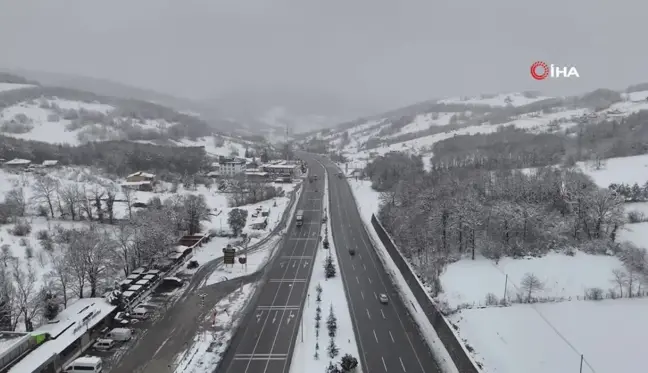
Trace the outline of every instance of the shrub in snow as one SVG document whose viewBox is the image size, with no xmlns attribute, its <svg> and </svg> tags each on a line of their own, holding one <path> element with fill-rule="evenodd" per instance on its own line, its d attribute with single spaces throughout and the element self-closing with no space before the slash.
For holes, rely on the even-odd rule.
<svg viewBox="0 0 648 373">
<path fill-rule="evenodd" d="M 22 219 L 18 219 L 16 223 L 11 231 L 12 234 L 16 236 L 25 236 L 31 233 L 32 228 L 30 224 L 26 221 Z"/>
<path fill-rule="evenodd" d="M 325 373 L 341 373 L 341 371 L 339 367 L 335 364 L 332 363 L 334 362 L 330 362 L 326 369 Z"/>
<path fill-rule="evenodd" d="M 41 230 L 37 232 L 37 239 L 42 240 L 46 240 L 50 239 L 49 232 L 46 230 Z"/>
<path fill-rule="evenodd" d="M 603 290 L 600 288 L 589 288 L 587 292 L 587 298 L 591 300 L 602 300 L 603 298 Z"/>
<path fill-rule="evenodd" d="M 25 248 L 25 256 L 27 259 L 31 259 L 34 257 L 34 253 L 33 248 L 31 245 L 27 245 Z"/>
<path fill-rule="evenodd" d="M 631 211 L 627 214 L 628 218 L 628 222 L 631 223 L 637 223 L 644 222 L 647 220 L 645 214 L 639 211 Z"/>
<path fill-rule="evenodd" d="M 356 358 L 349 354 L 345 354 L 341 359 L 340 364 L 340 366 L 343 372 L 349 372 L 356 368 L 358 365 L 358 361 Z"/>
<path fill-rule="evenodd" d="M 336 276 L 336 268 L 331 255 L 329 254 L 327 257 L 324 266 L 326 279 L 331 278 Z"/>
<path fill-rule="evenodd" d="M 328 238 L 325 238 L 323 242 L 323 245 L 324 249 L 329 249 L 330 244 L 329 243 Z"/>
<path fill-rule="evenodd" d="M 43 292 L 43 300 L 44 304 L 43 311 L 43 315 L 47 320 L 51 320 L 55 318 L 59 313 L 60 308 L 58 302 L 56 298 L 52 293 L 48 292 Z"/>
<path fill-rule="evenodd" d="M 498 304 L 499 302 L 498 298 L 493 293 L 489 293 L 486 295 L 485 302 L 486 306 L 493 306 Z"/>
<path fill-rule="evenodd" d="M 327 325 L 328 333 L 329 337 L 333 338 L 336 336 L 337 326 L 337 320 L 333 310 L 333 306 L 331 304 L 330 311 L 327 321 Z"/>
<path fill-rule="evenodd" d="M 335 342 L 334 338 L 331 338 L 327 349 L 328 353 L 330 358 L 333 359 L 339 354 L 339 349 L 335 343 Z"/>
</svg>

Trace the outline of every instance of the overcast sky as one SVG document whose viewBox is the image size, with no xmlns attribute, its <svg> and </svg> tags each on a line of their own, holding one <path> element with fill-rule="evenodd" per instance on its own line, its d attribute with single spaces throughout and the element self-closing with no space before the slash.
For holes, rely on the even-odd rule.
<svg viewBox="0 0 648 373">
<path fill-rule="evenodd" d="M 232 90 L 271 92 L 277 90 L 329 92 L 350 101 L 379 103 L 389 108 L 437 97 L 530 89 L 556 94 L 580 92 L 599 87 L 623 88 L 629 84 L 648 80 L 648 53 L 646 49 L 645 14 L 648 4 L 638 0 L 558 0 L 536 1 L 502 0 L 206 0 L 0 0 L 0 67 L 20 68 L 77 74 L 109 79 L 185 97 L 197 98 L 210 97 Z M 529 76 L 529 65 L 536 60 L 577 67 L 580 79 L 535 82 Z"/>
</svg>

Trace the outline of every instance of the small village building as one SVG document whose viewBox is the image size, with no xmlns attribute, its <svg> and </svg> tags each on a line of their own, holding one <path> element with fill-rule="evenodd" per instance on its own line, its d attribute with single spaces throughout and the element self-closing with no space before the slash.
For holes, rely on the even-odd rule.
<svg viewBox="0 0 648 373">
<path fill-rule="evenodd" d="M 59 161 L 57 160 L 44 160 L 42 164 L 43 167 L 55 167 L 57 166 Z"/>
<path fill-rule="evenodd" d="M 126 178 L 126 182 L 136 182 L 147 181 L 151 183 L 152 184 L 154 184 L 156 180 L 155 181 L 156 174 L 146 173 L 142 171 L 139 171 L 134 173 L 127 176 Z"/>
<path fill-rule="evenodd" d="M 26 168 L 30 166 L 32 162 L 29 160 L 16 158 L 11 160 L 4 163 L 4 166 L 11 168 Z"/>
<path fill-rule="evenodd" d="M 151 182 L 149 181 L 135 181 L 131 182 L 124 182 L 120 184 L 121 187 L 127 189 L 142 191 L 153 191 L 153 186 Z"/>
<path fill-rule="evenodd" d="M 275 177 L 284 176 L 289 176 L 293 178 L 297 177 L 301 175 L 301 167 L 298 163 L 285 161 L 263 165 L 259 168 L 264 171 Z"/>
<path fill-rule="evenodd" d="M 266 228 L 268 224 L 268 221 L 266 217 L 257 217 L 259 218 L 254 218 L 250 223 L 250 228 L 256 230 L 261 230 Z"/>
</svg>

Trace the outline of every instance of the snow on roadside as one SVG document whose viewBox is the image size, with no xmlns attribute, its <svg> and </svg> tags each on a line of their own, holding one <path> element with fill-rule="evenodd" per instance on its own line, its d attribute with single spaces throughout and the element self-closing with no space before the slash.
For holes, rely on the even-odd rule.
<svg viewBox="0 0 648 373">
<path fill-rule="evenodd" d="M 331 361 L 337 363 L 347 353 L 357 358 L 359 366 L 355 369 L 358 373 L 362 372 L 359 355 L 352 322 L 343 282 L 339 272 L 338 260 L 333 240 L 329 240 L 330 245 L 328 250 L 318 247 L 309 286 L 308 295 L 301 321 L 299 333 L 294 350 L 290 373 L 317 372 L 324 372 Z M 337 321 L 337 331 L 335 342 L 339 349 L 339 355 L 334 359 L 329 359 L 327 348 L 330 340 L 326 323 L 332 305 Z M 326 280 L 324 265 L 328 252 L 332 253 L 332 258 L 338 272 L 335 277 Z M 317 285 L 322 287 L 321 300 L 321 315 L 319 339 L 316 335 L 315 320 L 317 305 Z M 325 176 L 324 207 L 328 214 L 329 209 L 328 186 L 328 177 Z M 324 236 L 326 226 L 331 233 L 331 222 L 329 218 L 326 224 L 322 226 L 320 235 Z M 314 356 L 316 351 L 319 356 L 318 360 Z M 317 342 L 319 349 L 314 350 Z"/>
<path fill-rule="evenodd" d="M 436 360 L 445 373 L 459 373 L 450 356 L 435 330 L 425 315 L 417 310 L 422 308 L 415 297 L 405 279 L 392 259 L 373 228 L 371 224 L 371 215 L 377 212 L 377 208 L 379 204 L 377 192 L 367 193 L 362 184 L 370 185 L 370 181 L 357 181 L 348 179 L 350 184 L 357 208 L 359 212 L 371 241 L 372 246 L 377 249 L 376 251 L 385 269 L 392 279 L 398 289 L 404 304 L 420 329 L 422 335 L 425 339 L 433 353 Z"/>
<path fill-rule="evenodd" d="M 207 321 L 211 318 L 213 320 L 208 330 L 203 330 L 195 337 L 192 345 L 180 355 L 176 359 L 174 363 L 176 373 L 212 373 L 214 368 L 219 362 L 230 341 L 234 334 L 241 319 L 239 314 L 246 304 L 251 298 L 257 285 L 257 283 L 244 285 L 216 304 L 212 312 L 207 317 Z"/>
<path fill-rule="evenodd" d="M 648 312 L 648 299 L 626 299 L 515 305 L 508 307 L 463 310 L 449 318 L 458 326 L 460 337 L 473 348 L 478 357 L 484 364 L 484 373 L 518 373 L 579 372 L 581 353 L 584 357 L 582 373 L 632 372 L 643 371 L 645 351 L 644 337 L 648 334 L 648 323 L 642 322 Z"/>
<path fill-rule="evenodd" d="M 282 237 L 278 235 L 271 238 L 257 251 L 247 255 L 247 263 L 243 265 L 237 262 L 237 263 L 231 266 L 222 264 L 222 266 L 218 268 L 207 278 L 205 280 L 201 286 L 207 286 L 224 281 L 230 280 L 251 274 L 255 272 L 269 261 L 279 245 L 281 238 Z"/>
</svg>

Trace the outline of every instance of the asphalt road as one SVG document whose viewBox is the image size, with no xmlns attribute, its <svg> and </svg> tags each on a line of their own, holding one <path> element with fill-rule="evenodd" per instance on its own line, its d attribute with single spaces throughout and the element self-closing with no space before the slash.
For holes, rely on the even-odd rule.
<svg viewBox="0 0 648 373">
<path fill-rule="evenodd" d="M 385 270 L 372 245 L 356 207 L 350 186 L 346 180 L 337 178 L 339 168 L 327 159 L 319 158 L 328 170 L 329 180 L 329 192 L 333 241 L 337 250 L 342 278 L 345 285 L 360 355 L 360 360 L 364 373 L 428 373 L 441 372 L 426 342 L 421 335 L 415 322 L 402 302 L 391 279 Z M 382 292 L 390 298 L 388 304 L 384 305 L 379 302 L 378 297 Z M 355 257 L 349 254 L 350 247 L 357 251 Z"/>
<path fill-rule="evenodd" d="M 171 373 L 175 370 L 173 364 L 177 355 L 189 347 L 198 331 L 206 326 L 202 323 L 211 307 L 201 307 L 200 294 L 205 294 L 205 304 L 213 305 L 242 285 L 257 281 L 261 278 L 261 272 L 207 286 L 201 288 L 203 283 L 223 262 L 222 257 L 203 264 L 193 276 L 185 288 L 181 289 L 182 293 L 180 297 L 171 300 L 160 309 L 155 311 L 156 317 L 149 321 L 138 324 L 136 333 L 141 334 L 132 345 L 128 345 L 126 353 L 105 357 L 116 364 L 109 371 L 113 373 Z M 269 236 L 249 248 L 249 251 L 257 250 L 273 235 L 282 230 L 284 222 L 282 216 L 282 221 Z"/>
<path fill-rule="evenodd" d="M 257 302 L 247 315 L 243 329 L 235 335 L 228 350 L 220 364 L 219 373 L 288 373 L 297 334 L 315 257 L 318 246 L 323 214 L 322 205 L 324 186 L 324 169 L 318 162 L 310 161 L 310 175 L 318 175 L 319 180 L 312 183 L 305 181 L 301 197 L 297 204 L 297 209 L 304 209 L 304 224 L 297 228 L 294 221 L 290 223 L 285 237 L 276 258 L 271 264 Z"/>
</svg>

